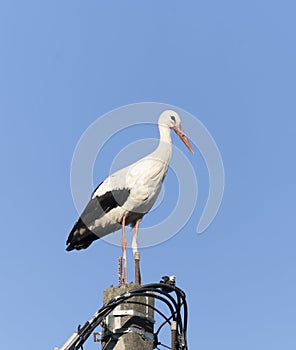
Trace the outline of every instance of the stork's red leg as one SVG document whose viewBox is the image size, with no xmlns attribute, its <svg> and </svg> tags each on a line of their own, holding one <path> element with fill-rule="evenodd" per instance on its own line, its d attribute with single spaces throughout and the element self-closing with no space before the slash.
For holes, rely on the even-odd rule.
<svg viewBox="0 0 296 350">
<path fill-rule="evenodd" d="M 140 264 L 140 254 L 138 250 L 138 230 L 141 220 L 138 220 L 135 225 L 134 230 L 134 234 L 132 243 L 132 247 L 135 261 L 135 282 L 141 285 L 141 281 Z"/>
<path fill-rule="evenodd" d="M 121 242 L 122 248 L 123 266 L 124 270 L 124 284 L 126 285 L 128 284 L 127 271 L 127 266 L 126 249 L 127 243 L 125 237 L 125 215 L 122 220 L 122 238 Z"/>
</svg>

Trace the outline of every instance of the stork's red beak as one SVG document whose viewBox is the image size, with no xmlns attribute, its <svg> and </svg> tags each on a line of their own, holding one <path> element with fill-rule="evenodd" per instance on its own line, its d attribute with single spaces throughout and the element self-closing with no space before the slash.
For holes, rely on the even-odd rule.
<svg viewBox="0 0 296 350">
<path fill-rule="evenodd" d="M 175 126 L 173 129 L 183 142 L 192 153 L 194 153 L 193 149 L 186 135 L 185 134 L 185 133 L 182 128 L 180 124 L 179 126 Z"/>
</svg>

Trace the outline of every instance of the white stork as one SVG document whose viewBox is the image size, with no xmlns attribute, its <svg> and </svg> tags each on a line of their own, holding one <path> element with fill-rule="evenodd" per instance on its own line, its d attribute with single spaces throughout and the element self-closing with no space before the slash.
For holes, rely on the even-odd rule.
<svg viewBox="0 0 296 350">
<path fill-rule="evenodd" d="M 134 256 L 138 251 L 138 243 L 137 241 L 139 224 L 144 216 L 153 206 L 159 194 L 164 179 L 167 172 L 172 152 L 172 142 L 170 133 L 171 129 L 174 130 L 191 152 L 194 153 L 192 147 L 181 126 L 181 121 L 179 116 L 175 111 L 167 110 L 160 114 L 158 122 L 160 137 L 160 141 L 158 147 L 150 154 L 136 162 L 114 173 L 104 180 L 93 192 L 90 200 L 85 209 L 71 231 L 67 240 L 67 251 L 85 249 L 94 241 L 117 230 L 122 229 L 122 252 L 124 268 L 124 283 L 127 284 L 126 250 L 125 229 L 125 225 L 131 225 L 134 229 L 134 233 L 132 245 Z"/>
</svg>

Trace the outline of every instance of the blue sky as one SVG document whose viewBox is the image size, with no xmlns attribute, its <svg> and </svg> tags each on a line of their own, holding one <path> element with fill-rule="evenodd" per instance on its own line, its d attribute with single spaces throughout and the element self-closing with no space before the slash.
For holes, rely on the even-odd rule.
<svg viewBox="0 0 296 350">
<path fill-rule="evenodd" d="M 2 161 L 1 192 L 2 233 L 0 322 L 3 348 L 51 349 L 62 344 L 78 325 L 83 323 L 101 306 L 103 289 L 116 282 L 116 260 L 121 250 L 103 241 L 96 242 L 88 251 L 76 253 L 65 253 L 65 240 L 78 215 L 72 200 L 69 177 L 71 161 L 76 144 L 84 130 L 102 114 L 126 104 L 145 101 L 155 101 L 179 106 L 199 118 L 211 133 L 218 145 L 224 162 L 226 182 L 224 199 L 217 217 L 204 234 L 196 235 L 195 230 L 201 208 L 197 207 L 193 217 L 179 234 L 165 243 L 142 251 L 142 269 L 144 282 L 156 282 L 164 274 L 176 273 L 178 285 L 187 292 L 190 313 L 188 338 L 190 349 L 290 349 L 296 346 L 295 207 L 295 84 L 296 78 L 295 3 L 291 1 L 209 1 L 205 2 L 151 1 L 144 3 L 136 1 L 115 2 L 109 1 L 10 1 L 0 3 L 0 67 L 1 157 Z M 197 152 L 194 168 L 200 175 L 201 207 L 205 196 L 207 183 L 205 167 Z M 103 179 L 110 159 L 106 157 L 101 174 L 98 163 L 95 169 L 96 184 Z M 149 128 L 129 139 L 156 137 L 156 129 Z M 125 146 L 125 135 L 117 135 L 113 143 L 114 149 Z M 156 212 L 145 217 L 145 225 L 155 221 Z M 176 195 L 164 192 L 168 202 Z M 167 186 L 174 181 L 172 172 L 168 177 Z"/>
</svg>

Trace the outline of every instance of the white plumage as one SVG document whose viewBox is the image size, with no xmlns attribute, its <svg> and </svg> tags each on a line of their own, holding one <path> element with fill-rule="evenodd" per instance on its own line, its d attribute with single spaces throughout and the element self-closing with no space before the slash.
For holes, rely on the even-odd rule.
<svg viewBox="0 0 296 350">
<path fill-rule="evenodd" d="M 136 162 L 114 173 L 104 180 L 94 191 L 88 204 L 71 231 L 67 241 L 67 250 L 69 251 L 74 249 L 78 250 L 86 248 L 95 240 L 119 229 L 122 228 L 123 232 L 123 253 L 125 258 L 124 225 L 130 225 L 135 228 L 135 237 L 133 241 L 134 254 L 137 250 L 137 242 L 138 226 L 140 221 L 143 217 L 153 206 L 159 194 L 164 179 L 167 172 L 172 153 L 171 128 L 177 133 L 188 148 L 193 152 L 192 148 L 188 140 L 181 127 L 181 121 L 179 116 L 175 111 L 167 110 L 160 115 L 158 123 L 160 138 L 159 144 L 155 151 Z"/>
</svg>

